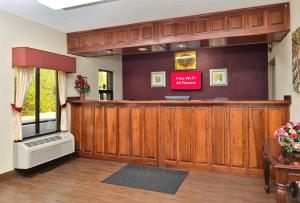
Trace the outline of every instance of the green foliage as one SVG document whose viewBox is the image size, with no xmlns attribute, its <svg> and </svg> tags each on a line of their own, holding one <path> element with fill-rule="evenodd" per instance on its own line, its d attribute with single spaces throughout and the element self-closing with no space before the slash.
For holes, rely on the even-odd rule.
<svg viewBox="0 0 300 203">
<path fill-rule="evenodd" d="M 35 80 L 35 76 L 34 76 L 29 88 L 26 98 L 23 105 L 22 116 L 31 116 L 35 115 L 35 91 L 36 93 L 35 88 L 36 84 Z"/>
<path fill-rule="evenodd" d="M 50 70 L 41 69 L 40 74 L 40 112 L 56 112 L 56 99 L 57 101 L 56 94 L 56 71 Z"/>
<path fill-rule="evenodd" d="M 52 70 L 40 69 L 40 111 L 41 113 L 46 112 L 56 112 L 56 72 Z M 32 82 L 30 86 L 24 103 L 22 112 L 22 116 L 34 116 L 35 114 L 35 104 L 36 100 L 35 99 L 36 95 L 35 88 L 36 84 L 35 77 L 35 73 Z"/>
</svg>

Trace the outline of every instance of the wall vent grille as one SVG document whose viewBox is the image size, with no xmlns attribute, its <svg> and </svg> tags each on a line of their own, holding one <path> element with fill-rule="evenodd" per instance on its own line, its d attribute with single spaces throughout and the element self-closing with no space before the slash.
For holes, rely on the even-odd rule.
<svg viewBox="0 0 300 203">
<path fill-rule="evenodd" d="M 53 142 L 57 140 L 59 140 L 63 138 L 60 136 L 52 136 L 54 137 L 49 137 L 38 140 L 37 140 L 30 142 L 24 144 L 28 147 L 32 147 L 48 143 Z"/>
</svg>

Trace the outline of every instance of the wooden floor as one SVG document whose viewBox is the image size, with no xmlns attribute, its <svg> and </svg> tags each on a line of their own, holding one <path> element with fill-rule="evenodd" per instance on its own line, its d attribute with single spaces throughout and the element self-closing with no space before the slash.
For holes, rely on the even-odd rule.
<svg viewBox="0 0 300 203">
<path fill-rule="evenodd" d="M 46 172 L 36 174 L 30 177 L 19 177 L 0 184 L 0 203 L 51 203 L 55 202 L 74 203 L 119 203 L 135 203 L 139 202 L 148 203 L 169 203 L 173 202 L 178 203 L 228 203 L 242 203 L 246 202 L 257 203 L 275 203 L 275 198 L 274 187 L 269 195 L 265 194 L 263 190 L 263 180 L 259 178 L 240 177 L 216 174 L 206 173 L 190 172 L 188 176 L 179 189 L 176 195 L 172 195 L 112 185 L 101 183 L 102 180 L 109 176 L 122 167 L 127 165 L 123 163 L 107 162 L 95 160 L 81 159 L 75 159 Z"/>
</svg>

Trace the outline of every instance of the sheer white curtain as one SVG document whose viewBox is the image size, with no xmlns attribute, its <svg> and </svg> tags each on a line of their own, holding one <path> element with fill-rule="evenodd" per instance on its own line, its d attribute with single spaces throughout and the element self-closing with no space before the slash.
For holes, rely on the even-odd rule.
<svg viewBox="0 0 300 203">
<path fill-rule="evenodd" d="M 15 141 L 21 140 L 23 139 L 22 134 L 22 126 L 21 115 L 22 107 L 28 91 L 30 84 L 31 83 L 34 71 L 34 68 L 15 68 L 16 76 L 16 80 L 15 87 L 16 89 L 15 104 L 12 104 L 13 116 L 13 137 Z"/>
<path fill-rule="evenodd" d="M 66 131 L 68 130 L 67 121 L 67 115 L 66 92 L 66 72 L 60 71 L 58 71 L 58 81 L 59 97 L 60 101 L 61 117 L 60 130 L 62 131 Z"/>
</svg>

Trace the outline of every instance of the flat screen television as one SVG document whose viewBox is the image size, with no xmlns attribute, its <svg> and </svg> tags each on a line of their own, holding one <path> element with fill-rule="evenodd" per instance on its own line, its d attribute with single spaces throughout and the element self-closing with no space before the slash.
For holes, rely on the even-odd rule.
<svg viewBox="0 0 300 203">
<path fill-rule="evenodd" d="M 165 100 L 191 100 L 191 96 L 164 96 Z"/>
</svg>

